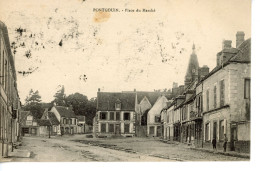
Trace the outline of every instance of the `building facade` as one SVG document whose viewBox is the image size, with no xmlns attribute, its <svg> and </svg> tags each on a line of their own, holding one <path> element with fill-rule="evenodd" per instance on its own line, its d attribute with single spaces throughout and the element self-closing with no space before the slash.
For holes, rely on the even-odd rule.
<svg viewBox="0 0 260 171">
<path fill-rule="evenodd" d="M 166 107 L 167 105 L 168 99 L 164 96 L 159 96 L 157 100 L 153 106 L 149 111 L 147 117 L 147 135 L 149 136 L 156 137 L 160 137 L 162 135 L 161 116 L 160 116 L 162 109 Z"/>
<path fill-rule="evenodd" d="M 20 126 L 19 122 L 20 116 L 19 112 L 21 105 L 18 93 L 17 86 L 17 82 L 14 58 L 12 54 L 9 40 L 8 31 L 6 25 L 0 21 L 0 157 L 8 157 L 8 152 L 13 150 L 13 144 L 19 140 L 20 134 Z"/>
<path fill-rule="evenodd" d="M 72 134 L 78 133 L 77 132 L 77 119 L 75 114 L 71 107 L 58 106 L 54 105 L 51 109 L 50 112 L 54 113 L 57 119 L 60 124 L 57 127 L 57 135 Z"/>
<path fill-rule="evenodd" d="M 224 41 L 222 51 L 217 54 L 217 65 L 204 80 L 200 82 L 198 89 L 202 89 L 203 103 L 203 115 L 204 137 L 204 146 L 210 145 L 211 140 L 216 138 L 218 147 L 221 148 L 224 138 L 225 133 L 228 139 L 228 150 L 234 151 L 249 152 L 250 150 L 250 91 L 251 69 L 251 39 L 244 41 L 244 37 L 239 35 L 242 32 L 238 32 L 237 37 L 237 47 L 232 49 L 231 41 Z"/>
<path fill-rule="evenodd" d="M 136 119 L 135 108 L 136 93 L 128 92 L 121 92 L 117 93 L 109 92 L 100 92 L 100 90 L 97 94 L 97 111 L 96 116 L 94 119 L 93 131 L 95 136 L 99 137 L 106 136 L 104 137 L 121 136 L 135 136 L 135 123 Z"/>
</svg>

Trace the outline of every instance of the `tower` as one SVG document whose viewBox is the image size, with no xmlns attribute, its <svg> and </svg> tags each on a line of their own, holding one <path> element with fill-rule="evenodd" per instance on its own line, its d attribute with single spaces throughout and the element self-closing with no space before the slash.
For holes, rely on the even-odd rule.
<svg viewBox="0 0 260 171">
<path fill-rule="evenodd" d="M 185 77 L 185 86 L 187 86 L 191 83 L 197 79 L 198 79 L 198 75 L 199 65 L 196 53 L 195 44 L 193 44 L 192 49 L 192 54 L 190 56 L 189 62 Z"/>
</svg>

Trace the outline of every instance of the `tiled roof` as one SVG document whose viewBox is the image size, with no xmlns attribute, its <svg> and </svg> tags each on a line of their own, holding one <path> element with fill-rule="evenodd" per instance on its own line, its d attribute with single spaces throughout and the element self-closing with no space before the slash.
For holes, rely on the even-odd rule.
<svg viewBox="0 0 260 171">
<path fill-rule="evenodd" d="M 246 63 L 250 63 L 251 61 L 251 38 L 249 38 L 240 45 L 237 49 L 238 49 L 238 53 L 232 57 L 225 63 L 222 65 L 217 66 L 207 75 L 198 83 L 198 85 L 208 78 L 209 77 L 225 66 L 233 62 Z"/>
<path fill-rule="evenodd" d="M 158 98 L 160 96 L 164 93 L 162 92 L 150 92 L 138 91 L 136 92 L 137 94 L 137 103 L 139 104 L 144 97 L 148 97 L 147 98 L 151 104 L 153 106 L 156 101 Z"/>
<path fill-rule="evenodd" d="M 47 119 L 38 119 L 37 122 L 39 126 L 51 126 L 51 124 L 49 120 Z"/>
<path fill-rule="evenodd" d="M 115 107 L 116 101 L 120 100 L 121 102 L 121 110 L 127 110 L 134 111 L 135 109 L 135 101 L 136 93 L 130 93 L 126 92 L 128 93 L 120 92 L 98 92 L 97 95 L 97 101 L 98 103 L 97 110 L 101 111 L 108 110 L 115 110 Z"/>
<path fill-rule="evenodd" d="M 52 125 L 59 125 L 60 123 L 53 112 L 48 112 L 48 116 L 50 121 Z"/>
<path fill-rule="evenodd" d="M 68 107 L 60 106 L 54 106 L 59 113 L 61 117 L 70 118 L 76 118 L 76 116 L 72 109 Z"/>
<path fill-rule="evenodd" d="M 239 52 L 233 57 L 229 60 L 232 62 L 251 62 L 251 38 L 248 39 L 241 44 L 238 48 Z"/>
</svg>

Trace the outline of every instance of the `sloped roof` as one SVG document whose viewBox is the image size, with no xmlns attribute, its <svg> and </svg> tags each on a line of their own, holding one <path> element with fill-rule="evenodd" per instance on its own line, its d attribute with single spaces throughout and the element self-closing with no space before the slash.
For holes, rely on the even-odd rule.
<svg viewBox="0 0 260 171">
<path fill-rule="evenodd" d="M 232 62 L 251 62 L 251 38 L 248 39 L 241 44 L 240 45 L 238 48 L 239 52 L 236 55 L 229 60 Z"/>
<path fill-rule="evenodd" d="M 70 118 L 76 118 L 76 116 L 74 112 L 71 108 L 62 106 L 54 106 L 59 113 L 61 117 Z"/>
<path fill-rule="evenodd" d="M 49 120 L 47 119 L 38 119 L 37 122 L 39 126 L 51 126 L 51 124 Z"/>
<path fill-rule="evenodd" d="M 115 105 L 118 100 L 122 101 L 121 102 L 121 110 L 127 110 L 134 111 L 135 109 L 135 101 L 136 93 L 116 92 L 98 92 L 97 95 L 97 101 L 98 103 L 97 110 L 101 111 L 108 110 L 115 110 Z"/>
<path fill-rule="evenodd" d="M 48 112 L 48 116 L 50 121 L 52 125 L 59 125 L 60 123 L 53 112 Z"/>
<path fill-rule="evenodd" d="M 198 85 L 208 78 L 209 77 L 221 69 L 225 66 L 233 62 L 246 63 L 250 63 L 251 61 L 251 38 L 249 38 L 240 45 L 237 49 L 238 49 L 238 53 L 232 57 L 225 63 L 224 62 L 223 66 L 221 65 L 217 66 L 207 75 L 198 83 Z"/>
<path fill-rule="evenodd" d="M 158 99 L 151 109 L 149 110 L 148 115 L 153 115 L 153 114 L 157 115 L 155 114 L 160 114 L 162 109 L 167 106 L 168 99 L 164 96 L 160 96 L 162 97 L 158 97 Z"/>
<path fill-rule="evenodd" d="M 135 92 L 137 93 L 137 103 L 139 104 L 144 97 L 146 97 L 148 99 L 152 106 L 154 105 L 159 96 L 160 96 L 164 93 L 162 92 L 150 92 L 140 91 Z"/>
</svg>

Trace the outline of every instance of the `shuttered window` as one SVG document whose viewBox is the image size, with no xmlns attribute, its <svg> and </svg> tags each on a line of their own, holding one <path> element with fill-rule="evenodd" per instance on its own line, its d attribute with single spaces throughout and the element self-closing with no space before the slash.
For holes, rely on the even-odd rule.
<svg viewBox="0 0 260 171">
<path fill-rule="evenodd" d="M 250 79 L 245 79 L 244 86 L 244 98 L 246 99 L 250 99 Z"/>
<path fill-rule="evenodd" d="M 220 107 L 224 106 L 225 102 L 225 84 L 224 80 L 221 80 L 220 83 Z"/>
<path fill-rule="evenodd" d="M 217 88 L 218 87 L 214 86 L 214 108 L 217 108 Z"/>
</svg>

